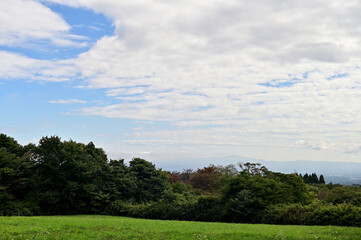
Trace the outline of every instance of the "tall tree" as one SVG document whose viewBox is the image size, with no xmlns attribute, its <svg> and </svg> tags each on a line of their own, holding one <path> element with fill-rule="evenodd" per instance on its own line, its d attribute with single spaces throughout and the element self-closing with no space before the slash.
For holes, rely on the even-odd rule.
<svg viewBox="0 0 361 240">
<path fill-rule="evenodd" d="M 103 150 L 95 147 L 93 143 L 85 144 L 68 141 L 62 142 L 60 138 L 56 136 L 44 137 L 40 140 L 35 152 L 34 158 L 37 163 L 37 171 L 41 179 L 39 199 L 44 213 L 49 214 L 63 214 L 86 213 L 92 213 L 102 211 L 102 207 L 107 204 L 109 196 L 106 192 L 106 185 L 104 181 L 105 176 L 109 173 L 109 167 L 107 163 L 107 158 Z"/>
<path fill-rule="evenodd" d="M 168 187 L 167 182 L 168 177 L 166 172 L 155 168 L 155 165 L 143 159 L 139 158 L 134 158 L 129 164 L 130 172 L 135 176 L 136 180 L 136 186 L 135 197 L 136 201 L 140 202 L 144 202 L 156 200 L 160 198 L 162 194 Z"/>
<path fill-rule="evenodd" d="M 33 145 L 29 145 L 25 148 L 19 144 L 13 138 L 9 137 L 4 134 L 0 134 L 0 208 L 0 215 L 11 215 L 13 214 L 30 215 L 37 210 L 37 204 L 33 197 L 33 193 L 36 177 L 33 173 L 33 169 L 34 165 L 31 159 L 30 151 Z"/>
<path fill-rule="evenodd" d="M 108 179 L 108 192 L 110 193 L 111 201 L 122 200 L 124 201 L 129 200 L 134 200 L 136 192 L 136 177 L 124 163 L 124 158 L 119 160 L 112 160 L 109 162 L 110 170 L 110 179 Z"/>
</svg>

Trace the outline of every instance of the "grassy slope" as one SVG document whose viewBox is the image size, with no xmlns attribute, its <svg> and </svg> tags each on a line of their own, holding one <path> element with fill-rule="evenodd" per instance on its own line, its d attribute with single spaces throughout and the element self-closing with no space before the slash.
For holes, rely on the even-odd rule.
<svg viewBox="0 0 361 240">
<path fill-rule="evenodd" d="M 348 239 L 356 240 L 361 238 L 361 228 L 339 227 L 328 226 L 326 227 L 304 226 L 286 226 L 264 225 L 238 224 L 214 223 L 189 222 L 181 221 L 169 221 L 134 219 L 130 218 L 105 216 L 53 216 L 51 217 L 0 217 L 0 239 L 160 239 L 164 240 L 171 239 L 251 239 Z"/>
</svg>

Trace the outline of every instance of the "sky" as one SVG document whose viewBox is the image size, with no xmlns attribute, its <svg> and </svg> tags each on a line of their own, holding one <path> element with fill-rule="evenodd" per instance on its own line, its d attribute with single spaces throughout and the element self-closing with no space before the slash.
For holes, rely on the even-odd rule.
<svg viewBox="0 0 361 240">
<path fill-rule="evenodd" d="M 0 132 L 15 138 L 22 144 L 37 143 L 41 137 L 56 135 L 65 140 L 73 140 L 85 143 L 92 141 L 113 159 L 138 157 L 162 162 L 235 155 L 258 159 L 284 161 L 300 160 L 321 161 L 361 161 L 361 0 L 305 0 L 301 1 L 281 0 L 184 0 L 180 1 L 160 0 L 0 0 Z"/>
</svg>

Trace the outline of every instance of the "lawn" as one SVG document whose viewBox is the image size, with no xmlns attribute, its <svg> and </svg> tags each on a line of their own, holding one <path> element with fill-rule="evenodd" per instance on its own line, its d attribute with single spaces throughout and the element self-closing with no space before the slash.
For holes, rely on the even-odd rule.
<svg viewBox="0 0 361 240">
<path fill-rule="evenodd" d="M 164 240 L 173 239 L 222 239 L 226 240 L 231 239 L 250 239 L 254 240 L 261 239 L 338 239 L 342 240 L 349 239 L 355 240 L 361 239 L 361 228 L 325 226 L 289 226 L 245 224 L 212 223 L 198 222 L 176 221 L 146 220 L 122 217 L 104 216 L 50 216 L 46 217 L 0 217 L 0 239 L 109 239 L 160 239 Z"/>
</svg>

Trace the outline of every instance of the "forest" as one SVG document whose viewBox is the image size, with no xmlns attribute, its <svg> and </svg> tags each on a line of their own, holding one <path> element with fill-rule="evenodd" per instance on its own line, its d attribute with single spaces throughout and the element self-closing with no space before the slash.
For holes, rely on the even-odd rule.
<svg viewBox="0 0 361 240">
<path fill-rule="evenodd" d="M 5 216 L 61 215 L 90 214 L 125 216 L 140 218 L 221 222 L 315 225 L 361 226 L 361 186 L 345 186 L 331 183 L 326 184 L 323 176 L 318 177 L 315 173 L 299 174 L 286 174 L 269 171 L 266 167 L 256 163 L 241 163 L 237 165 L 217 166 L 211 165 L 197 170 L 185 169 L 181 172 L 171 172 L 160 169 L 150 162 L 140 158 L 134 158 L 128 164 L 122 159 L 109 159 L 103 149 L 97 147 L 91 142 L 87 144 L 71 141 L 64 141 L 58 136 L 43 137 L 37 144 L 20 145 L 14 138 L 0 133 L 0 215 Z"/>
</svg>

